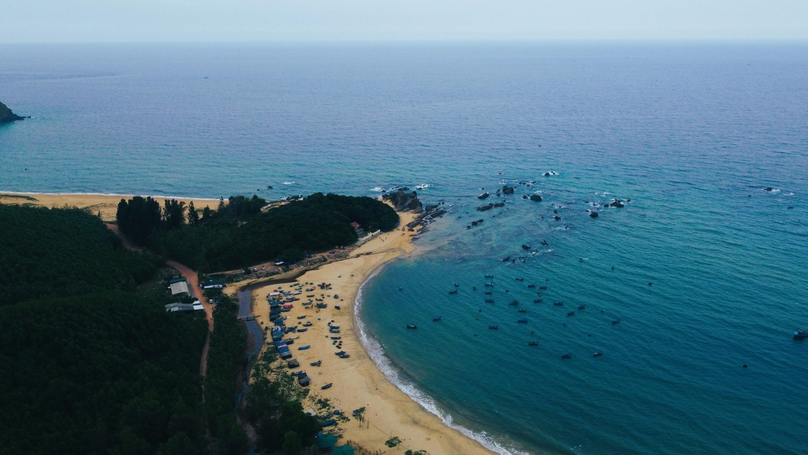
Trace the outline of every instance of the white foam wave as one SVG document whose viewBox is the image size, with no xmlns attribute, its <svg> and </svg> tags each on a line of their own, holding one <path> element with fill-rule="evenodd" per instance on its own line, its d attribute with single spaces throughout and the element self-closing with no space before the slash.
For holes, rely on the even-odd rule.
<svg viewBox="0 0 808 455">
<path fill-rule="evenodd" d="M 422 184 L 416 185 L 414 188 L 417 190 L 424 190 L 432 186 L 431 184 L 424 183 Z"/>
<path fill-rule="evenodd" d="M 485 432 L 476 432 L 454 423 L 452 416 L 439 408 L 434 399 L 419 389 L 416 385 L 402 377 L 399 370 L 386 355 L 383 348 L 378 341 L 368 335 L 365 325 L 359 316 L 360 308 L 363 302 L 363 295 L 365 286 L 374 279 L 383 268 L 373 273 L 360 287 L 355 300 L 353 317 L 359 340 L 367 354 L 373 360 L 377 367 L 393 385 L 406 394 L 424 409 L 436 416 L 446 425 L 470 438 L 475 440 L 488 449 L 502 455 L 528 455 L 527 453 L 503 447 Z"/>
<path fill-rule="evenodd" d="M 292 185 L 296 183 L 295 181 L 285 181 L 281 183 L 284 185 Z"/>
<path fill-rule="evenodd" d="M 380 186 L 377 186 L 370 189 L 369 190 L 369 191 L 374 192 L 385 192 L 386 190 L 385 188 Z"/>
</svg>

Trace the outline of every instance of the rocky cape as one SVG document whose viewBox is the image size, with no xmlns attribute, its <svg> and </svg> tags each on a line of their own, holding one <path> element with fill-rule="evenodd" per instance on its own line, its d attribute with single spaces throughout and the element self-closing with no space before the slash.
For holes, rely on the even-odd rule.
<svg viewBox="0 0 808 455">
<path fill-rule="evenodd" d="M 26 117 L 19 116 L 13 113 L 4 103 L 0 102 L 0 123 L 8 123 L 25 119 Z"/>
<path fill-rule="evenodd" d="M 442 203 L 439 204 L 429 205 L 424 208 L 415 191 L 408 193 L 403 189 L 398 189 L 396 192 L 383 195 L 383 200 L 388 201 L 392 204 L 397 211 L 410 211 L 420 213 L 418 217 L 406 226 L 412 232 L 416 226 L 421 226 L 425 227 L 437 218 L 445 214 L 446 210 L 441 207 Z"/>
</svg>

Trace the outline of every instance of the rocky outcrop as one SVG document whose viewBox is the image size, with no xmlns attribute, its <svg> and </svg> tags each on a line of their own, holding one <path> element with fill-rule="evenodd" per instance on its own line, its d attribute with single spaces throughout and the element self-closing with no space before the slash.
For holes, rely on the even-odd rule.
<svg viewBox="0 0 808 455">
<path fill-rule="evenodd" d="M 391 202 L 397 211 L 404 211 L 423 212 L 423 205 L 417 196 L 416 192 L 407 193 L 402 189 L 400 189 L 394 193 L 386 194 L 383 197 L 384 200 Z"/>
<path fill-rule="evenodd" d="M 514 187 L 508 186 L 509 185 L 504 185 L 502 189 L 502 193 L 506 195 L 510 195 L 514 193 Z"/>
<path fill-rule="evenodd" d="M 20 120 L 22 120 L 27 117 L 22 117 L 15 114 L 4 104 L 0 101 L 0 123 L 8 123 Z"/>
<path fill-rule="evenodd" d="M 542 201 L 542 197 L 540 195 L 534 194 L 530 196 L 530 200 L 533 201 L 538 202 Z"/>
<path fill-rule="evenodd" d="M 617 208 L 622 208 L 624 207 L 624 203 L 619 199 L 614 199 L 608 206 L 614 207 Z"/>
<path fill-rule="evenodd" d="M 427 205 L 424 211 L 406 226 L 410 231 L 414 231 L 415 227 L 421 226 L 422 228 L 419 234 L 427 231 L 427 226 L 440 217 L 446 214 L 447 210 L 443 208 L 443 203 Z"/>
<path fill-rule="evenodd" d="M 590 212 L 589 215 L 592 218 L 598 218 L 599 214 L 596 212 Z"/>
<path fill-rule="evenodd" d="M 482 212 L 487 211 L 493 208 L 494 206 L 493 202 L 485 205 L 477 207 L 476 210 Z"/>
</svg>

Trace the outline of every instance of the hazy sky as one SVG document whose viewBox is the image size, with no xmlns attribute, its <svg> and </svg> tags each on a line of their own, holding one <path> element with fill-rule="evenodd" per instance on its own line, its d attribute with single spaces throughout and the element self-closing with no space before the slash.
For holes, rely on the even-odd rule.
<svg viewBox="0 0 808 455">
<path fill-rule="evenodd" d="M 118 0 L 0 0 L 0 42 L 213 41 L 234 41 L 300 40 L 307 41 L 356 40 L 509 40 L 630 39 L 797 39 L 808 40 L 808 0 L 497 0 Z"/>
</svg>

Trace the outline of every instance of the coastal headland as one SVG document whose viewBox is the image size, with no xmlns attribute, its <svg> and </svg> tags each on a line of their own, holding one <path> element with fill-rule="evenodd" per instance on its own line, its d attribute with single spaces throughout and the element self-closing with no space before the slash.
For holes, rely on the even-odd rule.
<svg viewBox="0 0 808 455">
<path fill-rule="evenodd" d="M 303 408 L 317 409 L 316 400 L 327 399 L 331 406 L 349 414 L 354 410 L 364 408 L 362 418 L 340 423 L 335 431 L 343 436 L 343 441 L 352 441 L 369 450 L 395 454 L 423 450 L 432 455 L 445 454 L 473 454 L 492 453 L 474 440 L 447 426 L 436 416 L 427 411 L 389 381 L 365 351 L 361 342 L 354 317 L 354 308 L 358 292 L 365 281 L 384 264 L 415 251 L 412 238 L 418 231 L 412 232 L 405 227 L 418 216 L 414 212 L 399 212 L 401 219 L 398 229 L 375 237 L 351 252 L 347 258 L 336 262 L 331 262 L 297 277 L 292 283 L 270 284 L 252 288 L 253 316 L 262 327 L 271 327 L 267 294 L 277 289 L 291 291 L 296 282 L 302 285 L 301 300 L 294 302 L 291 311 L 283 313 L 287 325 L 303 328 L 304 324 L 311 323 L 305 332 L 289 333 L 284 338 L 296 338 L 289 348 L 301 366 L 287 371 L 305 371 L 311 379 L 311 392 Z M 304 296 L 313 294 L 328 306 L 319 310 L 313 305 L 306 308 L 300 302 L 309 300 Z M 402 442 L 392 448 L 385 444 L 393 438 L 397 438 Z M 341 358 L 334 354 L 343 350 L 351 357 Z M 333 326 L 338 326 L 340 332 L 336 335 L 328 330 Z M 318 284 L 328 284 L 327 289 L 321 289 Z M 327 390 L 320 389 L 327 384 L 333 384 Z M 275 349 L 269 342 L 265 349 Z M 332 340 L 331 336 L 339 336 L 340 340 Z M 310 346 L 303 351 L 298 349 L 303 346 Z M 320 360 L 320 366 L 310 366 Z M 313 287 L 317 290 L 306 292 Z"/>
<path fill-rule="evenodd" d="M 397 229 L 373 237 L 341 259 L 335 258 L 325 264 L 300 275 L 298 271 L 290 272 L 291 282 L 280 284 L 262 284 L 245 280 L 224 290 L 233 294 L 248 284 L 252 290 L 252 315 L 262 328 L 271 326 L 267 294 L 276 289 L 290 290 L 295 283 L 301 283 L 303 288 L 310 288 L 321 283 L 329 283 L 329 289 L 303 293 L 322 297 L 328 307 L 320 309 L 303 307 L 298 300 L 288 314 L 287 325 L 312 324 L 306 332 L 286 335 L 297 338 L 290 348 L 301 366 L 291 371 L 305 370 L 312 381 L 304 408 L 317 409 L 316 400 L 325 399 L 334 408 L 350 414 L 352 410 L 364 408 L 361 419 L 353 418 L 331 429 L 342 436 L 340 445 L 349 440 L 373 452 L 403 454 L 408 450 L 425 452 L 431 455 L 448 454 L 476 454 L 493 453 L 476 441 L 447 426 L 436 416 L 427 411 L 388 380 L 363 348 L 356 325 L 354 307 L 361 286 L 385 264 L 397 258 L 415 253 L 416 247 L 411 241 L 422 230 L 422 225 L 412 228 L 424 215 L 416 212 L 399 212 L 400 222 Z M 0 203 L 39 206 L 54 208 L 76 207 L 98 215 L 106 222 L 114 222 L 118 201 L 131 195 L 13 193 L 0 193 Z M 208 206 L 215 208 L 219 201 L 215 199 L 158 197 L 160 204 L 165 199 L 176 199 L 187 204 L 193 201 L 197 210 Z M 332 344 L 330 326 L 340 326 L 340 348 Z M 347 358 L 340 358 L 334 353 L 341 350 L 351 355 Z M 387 443 L 392 440 L 400 441 L 392 448 Z M 306 345 L 311 346 L 304 351 L 297 348 Z M 309 365 L 320 360 L 318 368 Z M 270 342 L 263 349 L 274 349 Z M 320 387 L 330 383 L 331 387 L 325 390 Z"/>
</svg>

